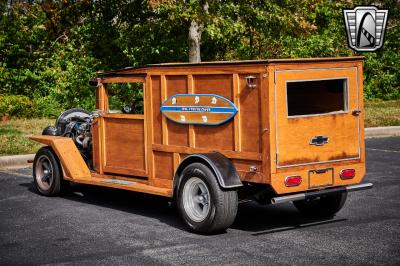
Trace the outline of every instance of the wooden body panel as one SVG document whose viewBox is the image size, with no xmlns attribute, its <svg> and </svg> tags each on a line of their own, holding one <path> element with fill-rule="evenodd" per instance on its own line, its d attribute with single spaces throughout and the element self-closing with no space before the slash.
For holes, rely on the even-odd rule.
<svg viewBox="0 0 400 266">
<path fill-rule="evenodd" d="M 64 174 L 64 179 L 74 180 L 91 177 L 90 171 L 71 138 L 54 136 L 33 136 L 29 138 L 31 139 L 44 144 L 51 147 L 57 155 L 63 168 Z"/>
<path fill-rule="evenodd" d="M 144 122 L 143 115 L 139 118 L 131 115 L 122 116 L 113 114 L 113 115 L 103 117 L 104 125 L 104 148 L 105 152 L 104 157 L 104 172 L 128 175 L 137 176 L 146 176 L 145 153 Z"/>
<path fill-rule="evenodd" d="M 352 115 L 352 110 L 358 110 L 357 79 L 357 68 L 351 66 L 350 68 L 330 69 L 316 69 L 300 71 L 296 70 L 287 70 L 275 72 L 275 93 L 276 97 L 275 102 L 277 122 L 276 124 L 277 158 L 277 167 L 286 167 L 319 162 L 326 162 L 345 159 L 360 158 L 358 126 L 359 116 Z M 333 114 L 312 115 L 296 117 L 288 117 L 287 111 L 288 105 L 286 93 L 286 86 L 287 82 L 309 80 L 337 79 L 344 78 L 347 82 L 346 99 L 347 111 Z M 329 139 L 327 145 L 310 145 L 310 140 L 315 136 L 325 136 Z"/>
<path fill-rule="evenodd" d="M 365 156 L 363 122 L 363 112 L 358 118 L 349 114 L 355 108 L 363 111 L 362 76 L 362 58 L 284 60 L 274 60 L 259 62 L 240 62 L 233 64 L 159 65 L 114 71 L 110 77 L 99 75 L 99 79 L 103 84 L 97 88 L 96 107 L 106 113 L 97 119 L 93 127 L 93 144 L 95 172 L 91 174 L 96 180 L 92 184 L 103 185 L 98 179 L 113 176 L 118 179 L 132 180 L 140 175 L 143 185 L 156 188 L 154 192 L 133 186 L 129 188 L 116 184 L 111 186 L 167 196 L 172 196 L 172 187 L 174 174 L 180 163 L 187 155 L 217 151 L 231 159 L 237 170 L 242 181 L 246 182 L 270 185 L 277 194 L 282 194 L 309 190 L 308 174 L 310 170 L 333 167 L 334 179 L 333 186 L 345 185 L 359 183 L 365 174 Z M 301 71 L 301 79 L 311 79 L 340 77 L 345 76 L 349 78 L 349 113 L 334 116 L 319 116 L 298 120 L 288 120 L 284 98 L 286 97 L 284 87 L 285 80 L 298 79 Z M 164 117 L 160 110 L 161 104 L 169 97 L 177 94 L 217 94 L 231 101 L 239 109 L 234 118 L 221 125 L 214 126 L 177 124 Z M 140 118 L 130 118 L 125 115 L 107 114 L 107 82 L 129 82 L 133 80 L 144 82 L 144 115 Z M 305 144 L 313 135 L 331 134 L 335 140 L 334 145 L 321 147 L 311 147 Z M 287 188 L 284 184 L 284 178 L 290 175 L 301 175 L 303 180 L 300 186 Z M 344 181 L 338 177 L 338 170 L 345 168 L 356 168 L 356 178 Z M 250 88 L 245 79 L 249 76 L 254 76 L 256 87 Z M 356 134 L 343 134 L 345 128 L 357 128 Z M 293 164 L 302 159 L 311 164 Z M 335 157 L 338 161 L 325 163 L 331 157 Z M 118 177 L 118 175 L 134 175 L 131 177 Z M 108 137 L 119 134 L 120 138 L 112 137 Z M 353 157 L 356 151 L 358 157 Z M 91 182 L 85 178 L 85 183 Z M 115 174 L 108 174 L 109 170 Z"/>
</svg>

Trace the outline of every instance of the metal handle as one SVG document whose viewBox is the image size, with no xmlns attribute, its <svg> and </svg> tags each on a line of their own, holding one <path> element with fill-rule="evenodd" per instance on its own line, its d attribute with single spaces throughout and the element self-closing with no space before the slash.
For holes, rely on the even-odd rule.
<svg viewBox="0 0 400 266">
<path fill-rule="evenodd" d="M 357 109 L 352 111 L 352 115 L 356 116 L 360 115 L 361 111 L 362 110 Z"/>
</svg>

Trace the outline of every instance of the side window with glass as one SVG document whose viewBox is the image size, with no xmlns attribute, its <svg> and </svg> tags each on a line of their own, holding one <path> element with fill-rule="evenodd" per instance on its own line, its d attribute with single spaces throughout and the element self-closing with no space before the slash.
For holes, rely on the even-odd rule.
<svg viewBox="0 0 400 266">
<path fill-rule="evenodd" d="M 108 94 L 109 108 L 108 112 L 111 113 L 136 114 L 143 114 L 143 83 L 110 83 L 108 86 Z"/>
</svg>

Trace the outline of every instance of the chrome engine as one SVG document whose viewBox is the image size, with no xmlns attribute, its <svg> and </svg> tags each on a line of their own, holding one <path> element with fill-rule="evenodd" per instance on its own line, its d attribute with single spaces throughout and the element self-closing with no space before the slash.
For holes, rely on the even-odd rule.
<svg viewBox="0 0 400 266">
<path fill-rule="evenodd" d="M 92 123 L 95 115 L 83 109 L 78 108 L 74 108 L 66 111 L 61 114 L 56 121 L 55 126 L 48 126 L 43 130 L 42 135 L 47 135 L 67 137 L 72 138 L 74 142 L 87 164 L 91 167 L 92 165 Z"/>
</svg>

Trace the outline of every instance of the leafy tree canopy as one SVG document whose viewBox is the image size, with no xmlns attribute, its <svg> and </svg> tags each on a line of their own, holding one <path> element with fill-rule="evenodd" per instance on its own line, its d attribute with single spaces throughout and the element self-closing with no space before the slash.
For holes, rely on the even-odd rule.
<svg viewBox="0 0 400 266">
<path fill-rule="evenodd" d="M 30 115 L 39 116 L 49 116 L 64 109 L 79 106 L 93 110 L 93 91 L 86 83 L 98 71 L 150 63 L 188 61 L 188 30 L 193 20 L 201 26 L 201 56 L 203 61 L 218 60 L 344 56 L 359 54 L 366 56 L 365 71 L 365 98 L 400 99 L 400 22 L 400 3 L 396 0 L 373 1 L 339 0 L 307 0 L 303 1 L 285 0 L 102 0 L 0 0 L 0 95 L 22 95 L 29 106 L 33 106 Z M 372 3 L 389 9 L 389 19 L 383 48 L 374 53 L 354 53 L 347 45 L 342 9 Z"/>
</svg>

